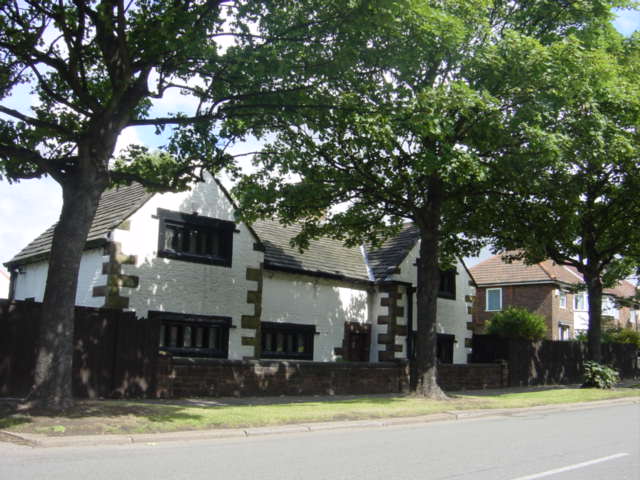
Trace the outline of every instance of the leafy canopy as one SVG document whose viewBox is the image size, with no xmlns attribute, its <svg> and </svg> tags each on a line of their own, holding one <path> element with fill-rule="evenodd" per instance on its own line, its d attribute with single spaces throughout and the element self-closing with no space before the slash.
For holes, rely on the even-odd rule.
<svg viewBox="0 0 640 480">
<path fill-rule="evenodd" d="M 500 213 L 485 220 L 485 225 L 490 227 L 489 235 L 497 249 L 508 250 L 521 249 L 526 261 L 536 263 L 547 258 L 574 266 L 583 273 L 601 278 L 605 285 L 612 285 L 637 267 L 640 256 L 640 234 L 631 226 L 640 213 L 640 160 L 638 120 L 640 116 L 639 34 L 626 39 L 610 28 L 598 33 L 588 31 L 581 37 L 570 37 L 550 49 L 537 46 L 535 56 L 519 59 L 513 55 L 514 44 L 506 44 L 487 53 L 491 65 L 512 64 L 512 76 L 495 78 L 495 94 L 506 97 L 515 108 L 532 105 L 539 120 L 538 127 L 529 134 L 531 145 L 540 144 L 540 155 L 527 163 L 528 175 L 520 175 L 522 163 L 503 156 L 497 169 L 492 170 L 492 182 L 510 186 L 510 195 L 486 195 L 481 204 L 482 209 L 497 209 Z M 505 88 L 501 85 L 517 85 L 523 76 L 530 79 L 524 88 Z"/>
<path fill-rule="evenodd" d="M 338 62 L 338 48 L 331 39 L 331 31 L 344 26 L 362 13 L 360 3 L 306 1 L 204 0 L 69 1 L 45 0 L 20 2 L 0 0 L 0 176 L 12 181 L 49 175 L 63 184 L 75 171 L 93 165 L 109 183 L 139 181 L 156 188 L 183 188 L 203 168 L 215 170 L 231 161 L 224 148 L 251 131 L 256 135 L 293 116 L 295 109 L 307 104 L 303 93 L 318 77 L 328 72 L 330 62 Z M 160 154 L 151 156 L 145 147 L 130 148 L 116 163 L 109 161 L 119 134 L 125 127 L 153 126 L 158 134 L 169 128 L 169 137 Z M 196 101 L 193 111 L 158 114 L 152 104 L 172 91 L 191 96 Z M 36 101 L 19 109 L 10 106 L 10 96 L 22 85 L 28 85 Z"/>
<path fill-rule="evenodd" d="M 326 86 L 334 94 L 338 107 L 305 115 L 303 123 L 281 128 L 276 139 L 257 157 L 258 172 L 244 179 L 237 190 L 247 219 L 276 214 L 286 222 L 303 221 L 303 229 L 296 241 L 304 247 L 310 238 L 326 234 L 356 245 L 364 239 L 373 242 L 396 232 L 407 218 L 421 225 L 436 196 L 443 200 L 436 215 L 441 222 L 437 229 L 444 255 L 474 250 L 479 244 L 458 234 L 467 229 L 460 220 L 480 196 L 489 190 L 504 195 L 507 190 L 487 174 L 504 156 L 514 164 L 533 159 L 542 151 L 554 151 L 556 137 L 538 133 L 545 114 L 550 106 L 531 98 L 535 83 L 512 68 L 542 52 L 545 58 L 554 54 L 554 45 L 589 28 L 600 28 L 611 19 L 611 8 L 628 2 L 523 2 L 471 1 L 435 2 L 406 0 L 371 8 L 371 14 L 357 26 L 369 38 L 363 51 L 354 52 L 351 66 L 343 71 L 341 79 Z M 523 90 L 530 94 L 525 98 L 519 93 Z"/>
</svg>

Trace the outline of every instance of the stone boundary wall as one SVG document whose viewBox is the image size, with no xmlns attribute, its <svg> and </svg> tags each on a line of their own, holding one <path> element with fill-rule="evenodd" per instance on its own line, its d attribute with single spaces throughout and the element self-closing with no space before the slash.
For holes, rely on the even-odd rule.
<svg viewBox="0 0 640 480">
<path fill-rule="evenodd" d="M 173 357 L 166 355 L 158 358 L 157 397 L 174 398 L 194 396 L 241 396 L 318 395 L 344 395 L 402 393 L 408 393 L 408 366 L 406 362 L 367 363 L 363 362 L 317 362 L 249 360 L 242 361 Z M 439 365 L 438 381 L 445 390 L 496 388 L 504 387 L 508 378 L 507 368 L 505 364 L 446 365 Z"/>
</svg>

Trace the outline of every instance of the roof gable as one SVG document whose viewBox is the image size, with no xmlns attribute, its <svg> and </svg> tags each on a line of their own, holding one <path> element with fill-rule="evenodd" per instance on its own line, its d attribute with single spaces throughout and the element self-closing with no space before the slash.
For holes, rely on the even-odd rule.
<svg viewBox="0 0 640 480">
<path fill-rule="evenodd" d="M 368 265 L 374 279 L 378 281 L 383 281 L 394 274 L 398 268 L 416 244 L 420 236 L 419 229 L 413 224 L 408 223 L 403 225 L 402 229 L 399 234 L 386 240 L 379 248 L 373 249 L 367 245 L 366 252 Z"/>
</svg>

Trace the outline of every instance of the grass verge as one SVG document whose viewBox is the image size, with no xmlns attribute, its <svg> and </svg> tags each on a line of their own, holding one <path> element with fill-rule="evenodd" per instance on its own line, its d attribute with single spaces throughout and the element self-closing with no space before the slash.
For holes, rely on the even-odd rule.
<svg viewBox="0 0 640 480">
<path fill-rule="evenodd" d="M 512 408 L 603 400 L 628 397 L 640 397 L 640 388 L 621 388 L 610 390 L 567 388 L 551 388 L 522 392 L 497 393 L 489 391 L 472 394 L 452 394 L 448 401 L 436 401 L 409 396 L 367 396 L 346 398 L 334 397 L 308 401 L 292 398 L 254 399 L 262 404 L 251 404 L 252 399 L 231 400 L 219 399 L 188 401 L 118 401 L 114 400 L 96 401 L 80 401 L 71 409 L 60 414 L 43 411 L 20 411 L 7 405 L 0 412 L 0 429 L 16 433 L 36 433 L 59 436 L 66 435 L 124 433 L 146 433 L 204 429 L 270 426 L 297 423 L 417 416 L 456 410 Z"/>
</svg>

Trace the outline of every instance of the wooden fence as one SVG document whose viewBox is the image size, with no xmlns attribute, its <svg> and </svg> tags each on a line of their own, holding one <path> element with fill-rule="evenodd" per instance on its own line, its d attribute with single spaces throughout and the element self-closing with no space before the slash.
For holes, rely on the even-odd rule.
<svg viewBox="0 0 640 480">
<path fill-rule="evenodd" d="M 129 397 L 154 396 L 156 391 L 159 324 L 152 319 L 137 319 L 134 313 L 114 310 L 76 307 L 74 330 L 73 395 L 80 398 Z M 0 396 L 24 397 L 32 386 L 36 352 L 36 340 L 42 304 L 33 302 L 10 302 L 2 300 L 0 306 Z"/>
<path fill-rule="evenodd" d="M 586 358 L 586 345 L 576 341 L 550 341 L 530 342 L 519 340 L 506 339 L 491 335 L 474 335 L 472 341 L 471 363 L 486 363 L 502 361 L 507 363 L 509 374 L 509 386 L 541 385 L 578 383 L 582 381 L 583 370 L 582 366 Z M 613 367 L 620 373 L 622 378 L 635 378 L 639 375 L 637 351 L 636 346 L 629 344 L 607 344 L 602 345 L 603 362 Z"/>
</svg>

